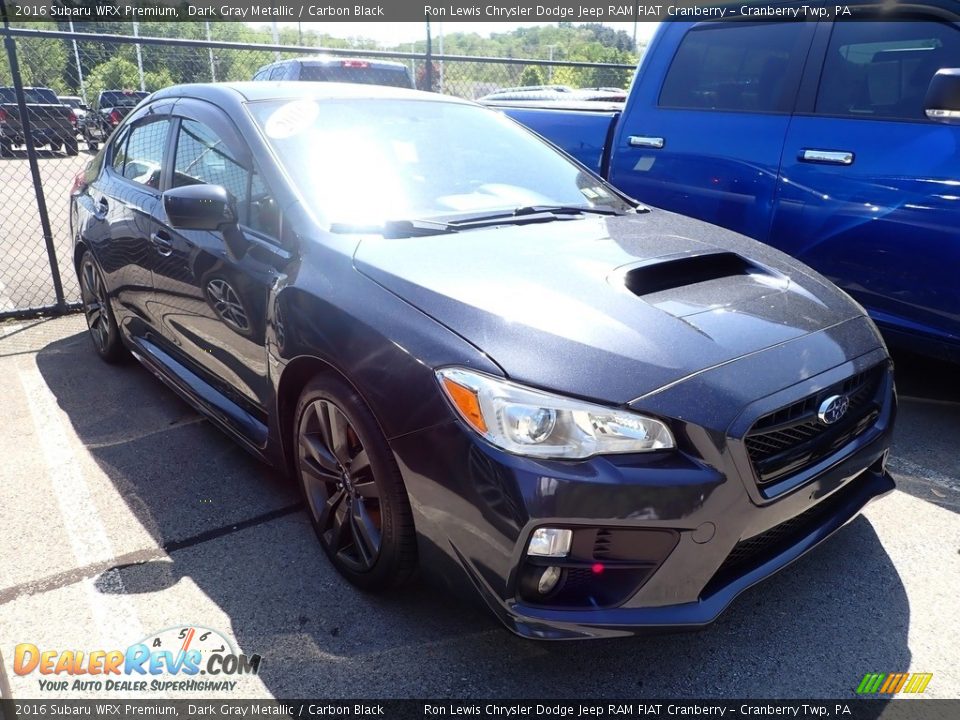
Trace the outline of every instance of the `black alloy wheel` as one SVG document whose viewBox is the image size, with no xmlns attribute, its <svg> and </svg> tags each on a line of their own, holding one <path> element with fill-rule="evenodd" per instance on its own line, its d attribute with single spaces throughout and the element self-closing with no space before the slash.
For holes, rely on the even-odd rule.
<svg viewBox="0 0 960 720">
<path fill-rule="evenodd" d="M 297 472 L 314 528 L 325 552 L 338 571 L 350 582 L 365 590 L 382 590 L 402 583 L 411 575 L 416 563 L 416 544 L 408 498 L 391 453 L 371 413 L 352 389 L 334 378 L 321 376 L 307 386 L 298 405 L 296 433 Z"/>
<path fill-rule="evenodd" d="M 124 353 L 119 331 L 111 309 L 105 283 L 98 267 L 91 253 L 87 250 L 82 257 L 79 270 L 82 304 L 90 335 L 95 349 L 100 357 L 110 363 L 119 361 Z"/>
</svg>

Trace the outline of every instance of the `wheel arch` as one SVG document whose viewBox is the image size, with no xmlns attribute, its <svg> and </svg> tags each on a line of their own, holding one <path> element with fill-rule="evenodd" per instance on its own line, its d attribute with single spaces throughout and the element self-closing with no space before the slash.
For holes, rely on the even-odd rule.
<svg viewBox="0 0 960 720">
<path fill-rule="evenodd" d="M 276 398 L 278 429 L 280 437 L 281 458 L 286 471 L 293 477 L 295 453 L 291 442 L 296 419 L 294 415 L 300 397 L 305 386 L 314 378 L 320 375 L 336 377 L 354 390 L 370 411 L 381 432 L 383 428 L 375 410 L 370 404 L 364 394 L 348 376 L 330 362 L 313 355 L 300 355 L 289 361 L 281 373 L 277 387 Z"/>
<path fill-rule="evenodd" d="M 73 263 L 75 271 L 79 274 L 80 262 L 85 252 L 91 249 L 84 239 L 78 235 L 78 236 L 75 242 L 73 253 Z"/>
</svg>

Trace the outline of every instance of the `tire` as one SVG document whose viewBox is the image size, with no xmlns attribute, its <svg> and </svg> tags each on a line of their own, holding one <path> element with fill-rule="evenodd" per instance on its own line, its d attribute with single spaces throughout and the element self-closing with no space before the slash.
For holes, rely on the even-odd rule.
<svg viewBox="0 0 960 720">
<path fill-rule="evenodd" d="M 126 354 L 109 300 L 103 276 L 90 251 L 85 251 L 79 265 L 79 277 L 83 307 L 91 340 L 98 355 L 107 363 L 114 364 L 122 360 Z"/>
<path fill-rule="evenodd" d="M 0 157 L 5 158 L 9 158 L 13 156 L 13 148 L 11 143 L 7 142 L 0 142 Z"/>
<path fill-rule="evenodd" d="M 85 137 L 87 145 L 89 151 L 95 153 L 99 149 L 99 144 L 96 140 L 91 139 L 89 135 L 86 135 Z"/>
<path fill-rule="evenodd" d="M 333 376 L 318 376 L 304 388 L 296 408 L 294 428 L 295 474 L 300 485 L 313 526 L 322 547 L 337 571 L 352 584 L 365 591 L 378 592 L 397 587 L 408 581 L 415 571 L 417 555 L 415 530 L 407 494 L 391 451 L 372 413 L 353 389 Z"/>
<path fill-rule="evenodd" d="M 61 143 L 57 142 L 52 142 L 51 141 L 50 146 L 51 151 L 55 153 L 60 151 L 61 147 L 62 147 Z"/>
<path fill-rule="evenodd" d="M 68 138 L 65 142 L 65 151 L 67 156 L 77 156 L 79 153 L 79 148 L 77 139 L 75 138 Z"/>
</svg>

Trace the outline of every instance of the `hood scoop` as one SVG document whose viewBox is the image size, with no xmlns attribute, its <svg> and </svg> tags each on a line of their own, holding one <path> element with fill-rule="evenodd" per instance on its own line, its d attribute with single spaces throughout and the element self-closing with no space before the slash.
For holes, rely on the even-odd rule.
<svg viewBox="0 0 960 720">
<path fill-rule="evenodd" d="M 650 259 L 642 263 L 619 268 L 609 279 L 612 284 L 621 285 L 648 304 L 679 318 L 686 318 L 700 313 L 735 307 L 742 309 L 756 301 L 786 292 L 791 284 L 788 277 L 731 252 L 720 251 Z"/>
<path fill-rule="evenodd" d="M 642 297 L 676 289 L 722 279 L 759 273 L 770 274 L 765 270 L 739 255 L 728 251 L 667 258 L 659 258 L 640 264 L 618 269 L 616 275 L 622 278 L 623 285 L 635 295 Z"/>
</svg>

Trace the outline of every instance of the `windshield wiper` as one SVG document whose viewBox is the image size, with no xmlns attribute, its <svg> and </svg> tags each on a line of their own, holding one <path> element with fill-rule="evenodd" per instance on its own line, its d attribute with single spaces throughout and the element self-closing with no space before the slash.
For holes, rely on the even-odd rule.
<svg viewBox="0 0 960 720">
<path fill-rule="evenodd" d="M 521 222 L 540 222 L 563 218 L 570 219 L 587 214 L 612 215 L 620 215 L 620 211 L 606 207 L 571 205 L 537 205 L 521 206 L 508 211 L 501 211 L 485 214 L 478 214 L 459 219 L 448 220 L 450 225 L 457 228 L 473 227 L 512 221 Z"/>
<path fill-rule="evenodd" d="M 625 212 L 606 207 L 570 205 L 531 205 L 518 207 L 508 211 L 454 217 L 446 220 L 409 219 L 401 220 L 388 220 L 378 224 L 342 223 L 331 223 L 330 232 L 341 234 L 377 234 L 387 238 L 402 238 L 456 233 L 465 230 L 509 223 L 528 223 L 575 219 L 586 214 L 608 215 L 621 215 Z"/>
<path fill-rule="evenodd" d="M 512 214 L 518 217 L 540 213 L 567 214 L 584 214 L 617 215 L 623 214 L 623 212 L 610 207 L 599 206 L 564 205 L 531 205 L 516 208 Z"/>
</svg>

